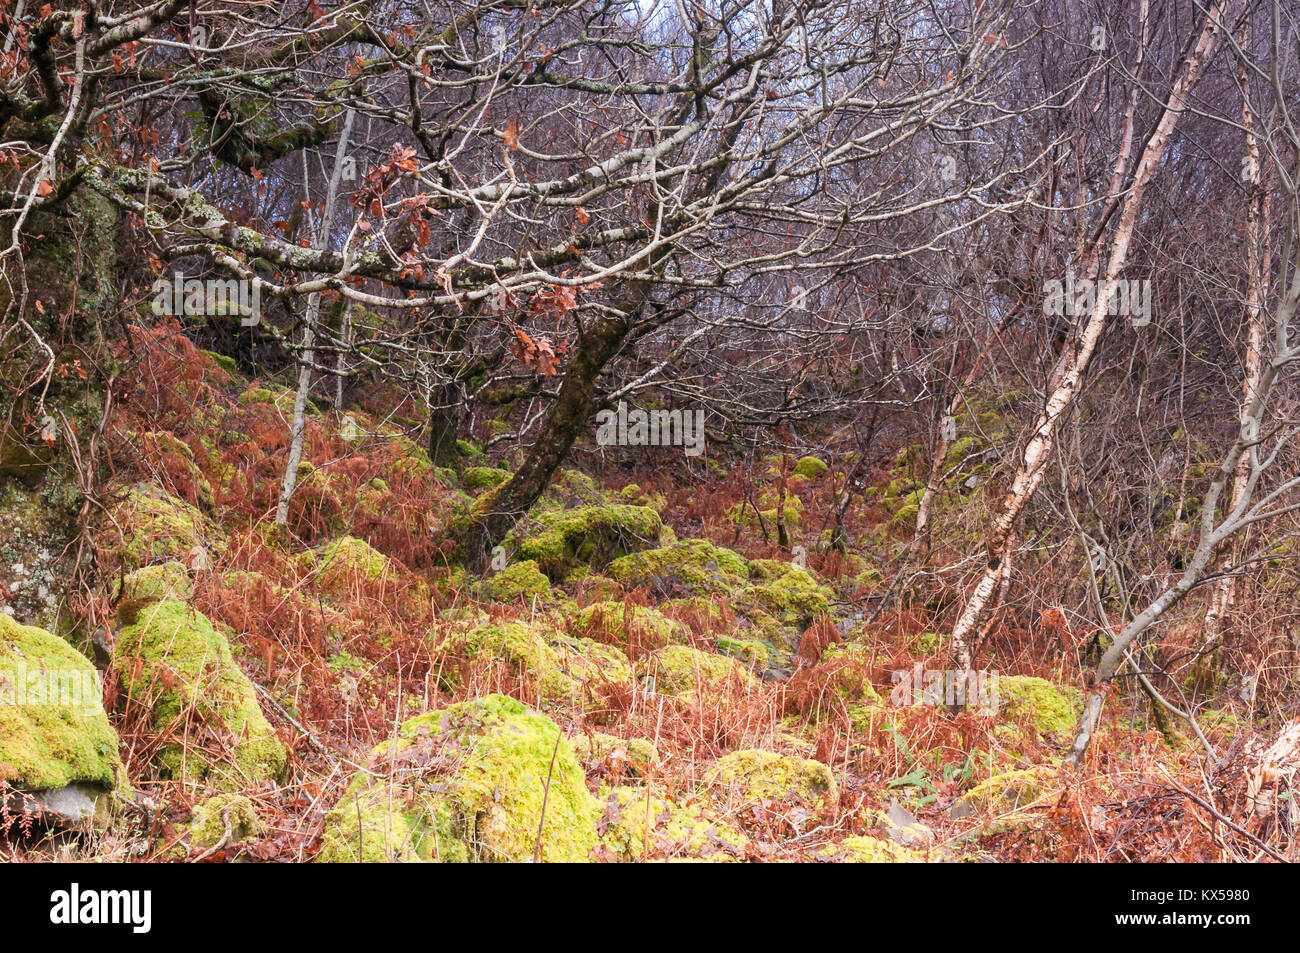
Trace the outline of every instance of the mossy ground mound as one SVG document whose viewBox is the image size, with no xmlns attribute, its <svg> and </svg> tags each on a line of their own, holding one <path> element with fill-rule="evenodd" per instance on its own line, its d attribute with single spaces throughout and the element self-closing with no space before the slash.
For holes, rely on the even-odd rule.
<svg viewBox="0 0 1300 953">
<path fill-rule="evenodd" d="M 411 719 L 402 725 L 395 739 L 375 747 L 365 773 L 358 773 L 326 821 L 317 860 L 325 862 L 387 861 L 514 862 L 532 860 L 535 848 L 543 862 L 584 862 L 597 842 L 596 823 L 598 806 L 585 787 L 585 778 L 572 749 L 553 722 L 507 696 L 490 695 Z"/>
</svg>

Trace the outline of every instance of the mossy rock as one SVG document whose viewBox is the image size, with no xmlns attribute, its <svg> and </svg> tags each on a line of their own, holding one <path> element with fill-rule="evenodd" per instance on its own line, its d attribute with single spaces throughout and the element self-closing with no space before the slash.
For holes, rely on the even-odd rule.
<svg viewBox="0 0 1300 953">
<path fill-rule="evenodd" d="M 896 843 L 889 839 L 866 836 L 854 836 L 816 851 L 819 860 L 840 863 L 923 863 L 927 861 L 926 855 L 919 851 Z"/>
<path fill-rule="evenodd" d="M 207 618 L 179 600 L 169 599 L 149 605 L 138 612 L 135 623 L 120 630 L 111 661 L 119 679 L 120 693 L 125 705 L 145 707 L 154 730 L 183 738 L 191 744 L 167 743 L 159 753 L 160 767 L 168 776 L 190 780 L 209 779 L 219 787 L 231 789 L 282 777 L 288 754 L 260 709 L 254 687 L 235 662 L 228 641 Z M 209 751 L 215 744 L 221 747 L 220 755 Z"/>
<path fill-rule="evenodd" d="M 189 601 L 193 594 L 193 582 L 186 566 L 176 560 L 165 563 L 143 567 L 127 575 L 122 582 L 120 598 L 116 607 L 116 616 L 119 623 L 126 625 L 134 623 L 140 610 L 149 604 L 167 599 Z"/>
<path fill-rule="evenodd" d="M 583 734 L 576 735 L 571 741 L 575 755 L 583 765 L 593 769 L 605 763 L 614 763 L 622 766 L 626 774 L 640 778 L 659 763 L 659 755 L 652 742 L 640 738 L 624 739 L 594 731 L 590 736 Z"/>
<path fill-rule="evenodd" d="M 193 450 L 173 434 L 166 431 L 156 431 L 129 435 L 130 439 L 138 443 L 146 454 L 155 459 L 169 485 L 176 490 L 176 495 L 208 512 L 212 511 L 216 503 L 212 486 L 197 464 Z"/>
<path fill-rule="evenodd" d="M 1012 676 L 1002 675 L 997 682 L 998 717 L 1002 721 L 1032 725 L 1038 735 L 1050 741 L 1065 743 L 1072 740 L 1082 714 L 1084 701 L 1082 692 L 1075 688 L 1058 686 L 1042 678 L 1027 676 Z"/>
<path fill-rule="evenodd" d="M 726 656 L 705 652 L 686 645 L 669 645 L 638 661 L 633 669 L 641 676 L 653 679 L 655 691 L 661 694 L 692 699 L 701 693 L 706 700 L 712 695 L 734 688 L 750 691 L 758 687 L 758 681 L 741 662 Z"/>
<path fill-rule="evenodd" d="M 484 579 L 480 584 L 480 593 L 484 598 L 498 602 L 531 601 L 535 600 L 547 601 L 553 596 L 549 580 L 540 570 L 534 560 L 526 560 L 508 566 L 504 569 Z"/>
<path fill-rule="evenodd" d="M 89 812 L 98 822 L 107 819 L 106 804 L 110 793 L 126 789 L 126 777 L 119 756 L 119 740 L 103 709 L 101 683 L 93 665 L 65 641 L 42 629 L 19 624 L 6 614 L 0 612 L 0 781 L 35 795 L 67 788 L 82 790 L 91 801 L 101 801 Z"/>
<path fill-rule="evenodd" d="M 532 860 L 536 846 L 542 862 L 585 862 L 597 842 L 596 823 L 599 808 L 585 786 L 585 777 L 569 743 L 553 722 L 513 699 L 495 693 L 414 718 L 401 725 L 395 739 L 383 742 L 371 752 L 367 771 L 358 773 L 327 818 L 316 860 L 322 862 L 516 862 Z"/>
<path fill-rule="evenodd" d="M 773 802 L 797 801 L 822 810 L 833 809 L 838 802 L 838 788 L 832 770 L 821 762 L 759 749 L 735 751 L 721 758 L 704 776 L 703 785 L 714 797 L 724 797 L 732 803 Z"/>
<path fill-rule="evenodd" d="M 775 560 L 758 559 L 750 562 L 751 578 L 757 580 L 740 592 L 736 604 L 743 613 L 747 607 L 754 607 L 778 620 L 783 625 L 805 627 L 817 617 L 828 613 L 833 594 L 829 588 L 819 583 L 811 572 L 797 566 Z"/>
<path fill-rule="evenodd" d="M 607 601 L 593 604 L 583 609 L 574 618 L 571 631 L 603 642 L 656 648 L 670 643 L 684 641 L 690 633 L 684 625 L 669 618 L 653 608 L 614 601 Z"/>
<path fill-rule="evenodd" d="M 750 574 L 749 564 L 744 558 L 728 549 L 717 547 L 705 540 L 684 540 L 671 545 L 627 556 L 614 561 L 609 568 L 609 576 L 630 587 L 649 586 L 661 594 L 672 596 L 684 594 L 691 595 L 732 594 L 744 585 Z"/>
<path fill-rule="evenodd" d="M 822 460 L 815 456 L 803 456 L 797 463 L 793 472 L 797 476 L 809 479 L 816 479 L 826 472 L 829 466 Z"/>
<path fill-rule="evenodd" d="M 678 804 L 652 794 L 643 787 L 621 786 L 601 791 L 600 798 L 601 811 L 597 826 L 600 833 L 600 846 L 608 858 L 617 861 L 691 859 L 715 862 L 735 861 L 744 857 L 748 842 L 747 836 L 723 816 L 711 816 L 703 802 Z"/>
<path fill-rule="evenodd" d="M 784 525 L 789 529 L 797 528 L 801 522 L 803 510 L 803 503 L 799 497 L 787 494 L 783 507 L 779 509 L 780 499 L 774 501 L 770 507 L 764 505 L 760 496 L 758 511 L 748 503 L 737 504 L 727 511 L 726 518 L 730 523 L 750 528 L 765 528 L 771 533 L 778 524 L 778 513 L 783 514 Z"/>
<path fill-rule="evenodd" d="M 441 644 L 440 649 L 470 661 L 494 660 L 502 664 L 511 675 L 532 679 L 544 698 L 554 701 L 580 701 L 585 698 L 587 688 L 594 692 L 602 685 L 627 685 L 631 678 L 631 668 L 626 656 L 616 648 L 587 639 L 566 637 L 540 618 L 531 624 L 521 621 L 483 622 L 453 633 Z M 454 668 L 443 670 L 442 679 L 447 688 L 459 687 L 460 673 Z"/>
<path fill-rule="evenodd" d="M 187 563 L 194 559 L 197 551 L 220 550 L 224 545 L 224 538 L 219 529 L 196 508 L 152 485 L 140 484 L 129 488 L 124 496 L 112 509 L 113 519 L 100 538 L 100 547 L 126 572 L 159 562 L 178 559 Z"/>
<path fill-rule="evenodd" d="M 762 640 L 741 638 L 729 636 L 718 636 L 715 640 L 715 649 L 720 653 L 737 659 L 754 671 L 763 672 L 768 669 L 772 661 L 773 651 L 772 647 Z"/>
<path fill-rule="evenodd" d="M 559 581 L 580 564 L 599 570 L 619 557 L 657 545 L 663 524 L 659 514 L 650 508 L 623 504 L 609 504 L 543 512 L 538 518 L 539 528 L 535 533 L 519 538 L 515 554 L 519 560 L 535 560 L 542 571 L 553 581 Z"/>
<path fill-rule="evenodd" d="M 469 490 L 491 489 L 499 486 L 510 479 L 511 475 L 509 471 L 491 467 L 467 467 L 462 474 L 463 485 Z"/>
<path fill-rule="evenodd" d="M 194 807 L 187 833 L 191 849 L 207 850 L 215 847 L 227 837 L 227 828 L 230 832 L 224 847 L 255 840 L 262 835 L 263 826 L 251 801 L 245 796 L 235 793 L 227 793 L 207 799 Z"/>
<path fill-rule="evenodd" d="M 1042 807 L 1055 801 L 1061 791 L 1059 769 L 1050 765 L 1042 765 L 998 774 L 974 787 L 955 804 L 952 811 L 954 817 L 975 816 L 992 817 L 998 821 L 1000 828 L 1020 826 L 1032 820 L 1031 809 Z"/>
</svg>

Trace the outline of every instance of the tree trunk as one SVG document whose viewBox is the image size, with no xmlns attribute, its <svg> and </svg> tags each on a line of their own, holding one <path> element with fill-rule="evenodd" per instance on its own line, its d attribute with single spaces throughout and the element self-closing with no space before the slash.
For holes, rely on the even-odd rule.
<svg viewBox="0 0 1300 953">
<path fill-rule="evenodd" d="M 590 418 L 597 379 L 609 360 L 619 351 L 633 323 L 630 317 L 602 318 L 585 330 L 567 367 L 557 396 L 548 411 L 539 434 L 522 466 L 496 491 L 491 491 L 480 498 L 463 538 L 464 553 L 474 566 L 482 563 L 491 551 L 529 510 L 545 490 L 550 480 Z"/>
<path fill-rule="evenodd" d="M 985 542 L 986 566 L 952 630 L 952 649 L 955 667 L 962 674 L 971 668 L 970 642 L 983 618 L 1000 580 L 1008 577 L 1013 549 L 1007 545 L 1021 516 L 1045 475 L 1054 450 L 1057 428 L 1078 395 L 1091 358 L 1107 324 L 1109 297 L 1126 263 L 1135 223 L 1146 187 L 1164 155 L 1170 137 L 1205 64 L 1217 46 L 1224 3 L 1216 2 L 1210 8 L 1200 35 L 1171 90 L 1160 119 L 1145 147 L 1133 174 L 1131 187 L 1124 199 L 1111 244 L 1109 260 L 1091 312 L 1081 330 L 1075 349 L 1064 352 L 1043 413 L 1039 416 L 1003 505 L 988 531 Z"/>
</svg>

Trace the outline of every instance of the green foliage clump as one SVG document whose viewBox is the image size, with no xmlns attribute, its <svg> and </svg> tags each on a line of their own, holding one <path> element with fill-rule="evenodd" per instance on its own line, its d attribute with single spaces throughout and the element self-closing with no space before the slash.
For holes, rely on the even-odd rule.
<svg viewBox="0 0 1300 953">
<path fill-rule="evenodd" d="M 535 846 L 542 862 L 586 862 L 597 843 L 596 820 L 599 807 L 586 788 L 585 777 L 569 743 L 552 721 L 513 699 L 495 693 L 413 718 L 400 726 L 396 737 L 377 746 L 371 753 L 366 771 L 358 772 L 327 819 L 316 859 L 321 862 L 519 862 L 533 859 Z"/>
</svg>

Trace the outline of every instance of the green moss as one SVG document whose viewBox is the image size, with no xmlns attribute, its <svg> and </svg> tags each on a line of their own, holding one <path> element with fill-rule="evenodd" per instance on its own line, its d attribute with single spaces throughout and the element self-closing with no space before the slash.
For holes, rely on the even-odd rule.
<svg viewBox="0 0 1300 953">
<path fill-rule="evenodd" d="M 772 500 L 770 506 L 766 506 L 763 501 L 768 494 L 761 494 L 759 498 L 759 511 L 747 503 L 734 505 L 727 512 L 726 517 L 729 522 L 751 528 L 760 528 L 759 515 L 762 521 L 761 525 L 772 531 L 777 524 L 778 511 L 784 514 L 784 525 L 788 528 L 797 528 L 802 520 L 803 504 L 800 498 L 791 494 L 786 496 L 783 509 L 778 510 L 779 499 Z"/>
<path fill-rule="evenodd" d="M 734 685 L 750 690 L 757 688 L 757 681 L 744 665 L 730 657 L 704 652 L 686 645 L 669 645 L 638 661 L 635 667 L 637 673 L 653 679 L 656 692 L 663 694 L 691 698 L 701 690 L 706 697 Z"/>
<path fill-rule="evenodd" d="M 689 634 L 687 628 L 653 608 L 614 601 L 606 601 L 593 604 L 580 611 L 574 619 L 572 631 L 580 634 L 604 636 L 598 641 L 655 646 L 684 640 Z"/>
<path fill-rule="evenodd" d="M 699 802 L 681 805 L 653 795 L 644 788 L 624 786 L 601 791 L 600 844 L 609 857 L 617 861 L 635 861 L 645 859 L 696 859 L 714 861 L 728 861 L 743 857 L 748 843 L 746 835 L 724 818 L 705 815 L 705 805 Z"/>
<path fill-rule="evenodd" d="M 245 796 L 234 793 L 226 793 L 206 800 L 195 806 L 189 826 L 189 840 L 192 848 L 207 849 L 214 847 L 226 837 L 226 829 L 230 828 L 230 836 L 226 846 L 256 839 L 262 834 L 262 825 L 250 800 Z"/>
<path fill-rule="evenodd" d="M 818 857 L 822 860 L 841 863 L 926 863 L 926 856 L 921 852 L 895 843 L 888 839 L 864 836 L 855 836 L 817 851 Z"/>
<path fill-rule="evenodd" d="M 190 560 L 196 547 L 203 548 L 210 545 L 220 548 L 221 536 L 219 530 L 194 507 L 154 486 L 141 484 L 130 488 L 114 508 L 112 524 L 105 532 L 110 535 L 101 538 L 101 544 L 126 572 L 168 559 Z"/>
<path fill-rule="evenodd" d="M 512 602 L 520 599 L 530 602 L 534 599 L 549 600 L 552 594 L 549 580 L 539 569 L 537 563 L 531 559 L 522 562 L 514 563 L 484 580 L 480 585 L 480 591 L 485 598 L 499 602 Z"/>
<path fill-rule="evenodd" d="M 723 757 L 706 773 L 703 783 L 715 796 L 725 796 L 730 800 L 743 802 L 796 800 L 823 809 L 832 809 L 838 804 L 838 789 L 832 770 L 822 762 L 756 749 L 735 751 Z"/>
<path fill-rule="evenodd" d="M 1004 676 L 999 677 L 997 688 L 1000 719 L 1031 723 L 1040 735 L 1049 736 L 1060 742 L 1072 740 L 1083 710 L 1083 697 L 1081 692 L 1071 687 L 1059 687 L 1041 678 L 1025 676 Z"/>
<path fill-rule="evenodd" d="M 659 755 L 654 745 L 650 741 L 640 738 L 624 739 L 598 732 L 589 735 L 581 734 L 574 737 L 571 742 L 576 756 L 582 764 L 596 767 L 607 762 L 621 763 L 630 775 L 642 777 L 659 762 Z"/>
<path fill-rule="evenodd" d="M 511 475 L 508 471 L 490 467 L 467 467 L 462 474 L 463 485 L 470 490 L 493 488 L 498 487 L 509 479 Z"/>
<path fill-rule="evenodd" d="M 1055 798 L 1059 788 L 1056 784 L 1059 770 L 1051 766 L 1037 766 L 1031 768 L 1007 772 L 993 776 L 976 786 L 960 800 L 961 814 L 1002 815 L 1004 820 L 1023 821 L 1029 818 L 1024 813 L 1028 808 L 1044 804 Z"/>
<path fill-rule="evenodd" d="M 99 678 L 92 664 L 61 639 L 41 629 L 19 624 L 6 614 L 0 612 L 0 779 L 31 790 L 57 788 L 80 782 L 98 785 L 111 791 L 126 782 L 118 751 L 118 738 L 103 709 Z"/>
<path fill-rule="evenodd" d="M 644 549 L 657 543 L 662 526 L 660 515 L 650 508 L 621 504 L 611 504 L 545 512 L 538 517 L 539 531 L 518 541 L 517 559 L 535 561 L 552 580 L 561 580 L 578 564 L 601 568 L 612 559 Z"/>
<path fill-rule="evenodd" d="M 694 595 L 733 594 L 749 577 L 749 565 L 743 558 L 731 551 L 714 545 L 704 540 L 684 540 L 671 545 L 623 557 L 611 564 L 608 575 L 630 587 L 649 585 L 666 594 L 674 594 L 683 589 Z"/>
<path fill-rule="evenodd" d="M 812 479 L 819 477 L 828 469 L 827 463 L 815 456 L 803 456 L 797 463 L 793 471 L 796 476 Z"/>
<path fill-rule="evenodd" d="M 327 815 L 317 860 L 324 862 L 386 861 L 513 862 L 532 860 L 540 829 L 540 858 L 545 862 L 584 862 L 597 841 L 595 822 L 598 811 L 571 747 L 554 723 L 511 698 L 494 694 L 411 719 L 401 726 L 395 739 L 379 744 L 370 755 L 368 770 L 357 774 L 336 807 Z"/>
<path fill-rule="evenodd" d="M 737 600 L 742 612 L 746 605 L 752 605 L 771 615 L 783 624 L 805 626 L 819 616 L 828 613 L 833 594 L 828 588 L 820 584 L 809 571 L 793 565 L 774 560 L 754 560 L 750 562 L 751 575 L 760 580 L 742 591 Z"/>
<path fill-rule="evenodd" d="M 243 786 L 282 776 L 287 762 L 287 752 L 261 711 L 252 685 L 234 661 L 228 641 L 203 615 L 177 600 L 163 600 L 139 611 L 136 622 L 120 631 L 112 660 L 125 704 L 147 708 L 154 730 L 182 737 L 191 744 L 167 743 L 160 753 L 161 767 L 170 776 L 191 779 L 209 777 L 223 787 Z M 215 740 L 225 744 L 220 757 L 208 752 Z M 203 751 L 194 745 L 203 742 Z"/>
<path fill-rule="evenodd" d="M 193 594 L 193 583 L 186 565 L 172 560 L 166 563 L 144 567 L 129 574 L 122 581 L 121 595 L 116 608 L 117 620 L 125 626 L 135 622 L 138 612 L 148 604 L 166 599 L 189 600 Z"/>
<path fill-rule="evenodd" d="M 753 670 L 763 671 L 769 668 L 772 652 L 769 646 L 761 640 L 737 638 L 729 636 L 720 636 L 715 639 L 715 648 L 720 653 L 738 659 Z"/>
</svg>

